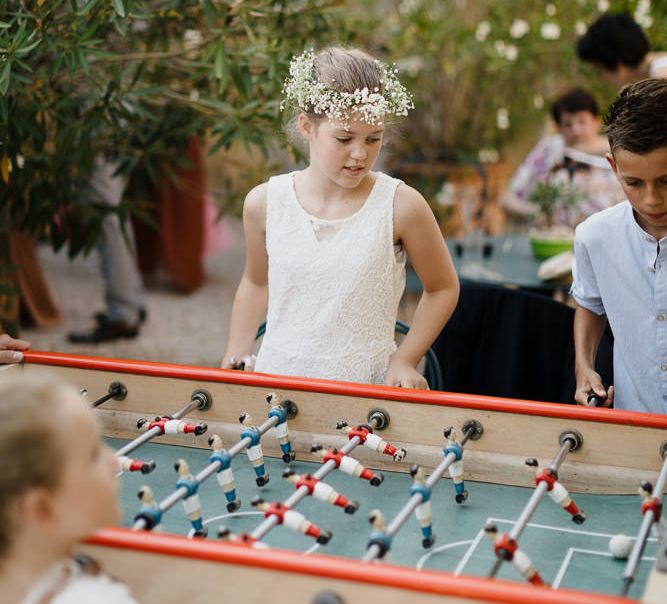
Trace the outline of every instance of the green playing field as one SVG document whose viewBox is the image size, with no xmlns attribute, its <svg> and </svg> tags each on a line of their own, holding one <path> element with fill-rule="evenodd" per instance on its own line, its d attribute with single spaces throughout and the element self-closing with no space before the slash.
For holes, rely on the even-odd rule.
<svg viewBox="0 0 667 604">
<path fill-rule="evenodd" d="M 555 587 L 565 587 L 614 594 L 620 593 L 625 562 L 614 559 L 607 550 L 610 537 L 620 532 L 634 538 L 641 522 L 640 496 L 572 495 L 576 503 L 589 516 L 583 525 L 575 525 L 564 511 L 546 496 L 520 538 L 520 547 L 531 559 L 545 581 Z M 395 537 L 388 558 L 392 563 L 420 568 L 487 576 L 495 560 L 491 544 L 481 530 L 488 519 L 494 519 L 500 531 L 509 530 L 531 495 L 531 489 L 467 482 L 469 497 L 465 504 L 456 505 L 451 480 L 442 478 L 432 493 L 433 527 L 437 539 L 430 551 L 422 548 L 419 528 L 413 516 Z M 311 498 L 304 499 L 295 508 L 318 526 L 334 533 L 331 541 L 322 547 L 311 539 L 277 525 L 263 540 L 268 546 L 361 559 L 372 527 L 368 523 L 369 511 L 380 508 L 388 523 L 408 500 L 412 482 L 409 474 L 385 471 L 385 481 L 377 488 L 367 482 L 335 471 L 323 480 L 344 495 L 362 504 L 356 514 L 348 515 L 341 509 Z M 199 492 L 204 520 L 209 529 L 209 539 L 215 539 L 219 525 L 224 525 L 234 532 L 250 532 L 261 523 L 263 514 L 251 507 L 250 500 L 260 494 L 267 502 L 285 500 L 294 490 L 294 486 L 280 476 L 286 464 L 274 458 L 265 458 L 270 480 L 266 486 L 257 488 L 250 462 L 242 453 L 232 463 L 237 489 L 242 505 L 237 513 L 227 514 L 223 493 L 214 476 L 201 486 Z M 208 464 L 209 450 L 150 443 L 135 451 L 137 458 L 156 460 L 157 468 L 152 474 L 126 473 L 121 478 L 120 496 L 123 509 L 123 526 L 130 526 L 141 505 L 135 494 L 143 483 L 150 485 L 158 502 L 174 491 L 178 476 L 173 467 L 178 458 L 186 459 L 194 475 Z M 180 503 L 163 515 L 162 531 L 187 535 L 190 526 Z M 652 537 L 646 548 L 630 597 L 639 597 L 656 551 L 656 540 Z M 314 472 L 320 464 L 296 461 L 290 464 L 297 473 Z M 524 580 L 508 562 L 497 576 L 518 581 Z M 119 448 L 125 441 L 106 439 L 113 448 Z M 637 475 L 637 482 L 654 477 Z"/>
</svg>

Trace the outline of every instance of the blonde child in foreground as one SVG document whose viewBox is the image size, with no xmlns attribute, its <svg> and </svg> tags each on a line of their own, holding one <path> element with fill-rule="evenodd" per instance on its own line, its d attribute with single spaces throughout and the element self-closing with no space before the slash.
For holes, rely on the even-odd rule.
<svg viewBox="0 0 667 604">
<path fill-rule="evenodd" d="M 306 169 L 274 177 L 250 191 L 245 200 L 244 213 L 246 248 L 245 271 L 235 297 L 223 367 L 253 369 L 248 361 L 258 326 L 266 315 L 267 327 L 254 369 L 262 372 L 420 388 L 428 386 L 415 367 L 451 315 L 457 303 L 459 288 L 455 270 L 435 219 L 426 201 L 416 190 L 380 172 L 371 171 L 381 149 L 387 120 L 405 115 L 412 106 L 411 97 L 397 79 L 395 71 L 359 50 L 331 47 L 316 53 L 306 52 L 292 60 L 283 106 L 291 110 L 299 138 L 306 143 L 310 161 Z M 425 288 L 408 334 L 397 350 L 393 333 L 399 302 L 404 288 L 406 252 Z"/>
<path fill-rule="evenodd" d="M 29 378 L 20 376 L 3 377 L 0 383 L 0 591 L 3 603 L 12 604 L 136 604 L 125 586 L 111 579 L 90 562 L 75 561 L 72 556 L 77 543 L 98 529 L 115 524 L 119 519 L 116 489 L 117 461 L 101 442 L 94 415 L 74 389 L 47 375 Z"/>
</svg>

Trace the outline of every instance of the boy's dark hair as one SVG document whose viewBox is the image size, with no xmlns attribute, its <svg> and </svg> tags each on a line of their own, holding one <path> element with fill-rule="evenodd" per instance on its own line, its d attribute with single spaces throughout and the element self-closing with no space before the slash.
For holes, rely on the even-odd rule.
<svg viewBox="0 0 667 604">
<path fill-rule="evenodd" d="M 575 113 L 581 111 L 585 111 L 589 112 L 594 116 L 599 116 L 599 109 L 596 100 L 590 93 L 583 89 L 579 88 L 574 88 L 557 98 L 551 107 L 551 114 L 555 122 L 560 125 L 563 113 Z"/>
<path fill-rule="evenodd" d="M 642 155 L 663 147 L 667 147 L 667 79 L 654 78 L 644 80 L 628 85 L 622 89 L 619 95 L 609 107 L 605 119 L 605 131 L 608 137 L 612 153 L 619 148 L 634 153 Z"/>
<path fill-rule="evenodd" d="M 602 66 L 609 71 L 616 71 L 620 64 L 634 69 L 641 64 L 649 50 L 649 43 L 640 27 L 628 13 L 616 14 L 605 13 L 590 25 L 586 33 L 577 42 L 577 55 L 581 60 Z"/>
</svg>

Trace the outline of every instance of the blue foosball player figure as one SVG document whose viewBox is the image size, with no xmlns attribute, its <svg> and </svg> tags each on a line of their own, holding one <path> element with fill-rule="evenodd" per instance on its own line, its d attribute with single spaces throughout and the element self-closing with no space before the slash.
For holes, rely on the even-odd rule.
<svg viewBox="0 0 667 604">
<path fill-rule="evenodd" d="M 459 504 L 464 503 L 468 497 L 468 492 L 465 488 L 463 476 L 463 448 L 456 439 L 456 434 L 453 427 L 448 427 L 443 432 L 448 444 L 444 449 L 445 457 L 450 453 L 455 454 L 455 461 L 450 465 L 448 470 L 454 484 L 455 490 L 455 501 Z"/>
<path fill-rule="evenodd" d="M 247 455 L 253 466 L 256 477 L 256 483 L 259 487 L 266 485 L 269 481 L 270 476 L 265 469 L 264 458 L 260 440 L 261 434 L 258 428 L 254 425 L 252 417 L 248 413 L 244 413 L 239 416 L 239 421 L 244 427 L 240 434 L 241 439 L 247 438 L 251 441 L 247 448 Z"/>
<path fill-rule="evenodd" d="M 216 478 L 223 491 L 227 502 L 226 508 L 229 513 L 237 511 L 241 506 L 241 501 L 237 497 L 233 472 L 231 466 L 232 459 L 228 452 L 223 448 L 221 439 L 219 435 L 215 434 L 209 437 L 208 442 L 213 451 L 209 459 L 210 463 L 218 462 L 220 464 L 216 472 Z"/>
<path fill-rule="evenodd" d="M 203 524 L 199 495 L 197 494 L 198 488 L 198 484 L 190 472 L 187 462 L 182 459 L 178 459 L 174 466 L 180 477 L 176 485 L 177 490 L 184 486 L 188 492 L 187 496 L 182 501 L 184 509 L 189 519 L 194 530 L 194 537 L 207 537 L 207 529 Z"/>
<path fill-rule="evenodd" d="M 410 490 L 411 496 L 419 493 L 422 497 L 422 502 L 415 508 L 415 515 L 420 527 L 422 534 L 422 546 L 429 549 L 434 543 L 436 538 L 432 530 L 432 515 L 430 498 L 431 496 L 431 490 L 426 484 L 424 471 L 422 467 L 416 464 L 411 467 L 410 473 L 414 480 L 413 484 Z"/>
<path fill-rule="evenodd" d="M 369 521 L 373 528 L 368 540 L 367 549 L 369 549 L 373 546 L 377 546 L 379 552 L 376 559 L 384 559 L 387 553 L 391 548 L 392 537 L 386 531 L 384 516 L 380 510 L 375 509 L 370 512 Z"/>
<path fill-rule="evenodd" d="M 292 449 L 288 433 L 287 418 L 287 412 L 285 408 L 281 406 L 280 399 L 276 393 L 270 393 L 266 396 L 266 400 L 270 407 L 268 414 L 269 418 L 274 417 L 278 418 L 278 422 L 274 427 L 274 433 L 279 443 L 282 453 L 282 459 L 285 463 L 289 463 L 295 459 L 295 453 Z"/>
<path fill-rule="evenodd" d="M 145 485 L 139 489 L 137 495 L 142 504 L 138 514 L 134 519 L 135 522 L 140 519 L 144 520 L 145 524 L 146 530 L 152 530 L 158 533 L 161 529 L 162 512 L 154 498 L 153 490 L 149 486 Z"/>
</svg>

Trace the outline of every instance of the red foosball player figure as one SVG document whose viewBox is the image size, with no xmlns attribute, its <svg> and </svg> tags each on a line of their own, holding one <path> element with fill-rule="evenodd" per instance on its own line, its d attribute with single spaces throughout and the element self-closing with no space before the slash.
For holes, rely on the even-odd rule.
<svg viewBox="0 0 667 604">
<path fill-rule="evenodd" d="M 364 446 L 374 451 L 393 457 L 394 461 L 400 461 L 404 459 L 407 454 L 406 450 L 402 448 L 398 448 L 384 440 L 373 432 L 372 427 L 366 424 L 360 424 L 354 427 L 350 427 L 345 421 L 338 421 L 336 425 L 336 429 L 344 431 L 350 440 L 356 436 Z"/>
<path fill-rule="evenodd" d="M 506 533 L 499 535 L 496 524 L 489 521 L 484 528 L 485 535 L 493 541 L 495 555 L 504 560 L 511 562 L 526 579 L 526 580 L 535 585 L 544 585 L 544 582 L 529 558 L 523 551 L 518 548 L 518 543 Z"/>
<path fill-rule="evenodd" d="M 310 495 L 319 500 L 340 507 L 344 509 L 345 513 L 352 514 L 356 512 L 359 507 L 359 503 L 348 499 L 339 493 L 332 487 L 310 474 L 297 475 L 291 468 L 286 468 L 283 472 L 283 477 L 294 484 L 296 489 L 298 489 L 303 486 L 307 488 Z"/>
<path fill-rule="evenodd" d="M 266 503 L 261 497 L 257 496 L 251 500 L 251 505 L 263 511 L 266 518 L 273 516 L 277 519 L 278 523 L 292 530 L 314 538 L 319 544 L 326 544 L 331 538 L 331 532 L 321 529 L 309 521 L 301 514 L 291 509 L 283 503 L 278 502 Z"/>
<path fill-rule="evenodd" d="M 642 506 L 641 510 L 643 516 L 649 510 L 653 511 L 654 517 L 654 524 L 658 533 L 658 537 L 662 540 L 662 529 L 661 518 L 662 504 L 659 498 L 653 496 L 653 486 L 651 482 L 647 481 L 641 481 L 638 491 L 642 499 Z"/>
<path fill-rule="evenodd" d="M 558 475 L 557 471 L 551 468 L 539 469 L 538 461 L 534 458 L 528 458 L 525 462 L 528 466 L 534 468 L 536 485 L 544 481 L 547 485 L 547 492 L 550 497 L 566 511 L 572 516 L 572 520 L 578 525 L 582 524 L 586 519 L 586 513 L 578 508 L 569 495 L 568 491 L 558 480 Z"/>
<path fill-rule="evenodd" d="M 344 454 L 336 448 L 332 448 L 325 451 L 321 445 L 314 443 L 311 447 L 311 453 L 321 458 L 322 462 L 325 463 L 330 460 L 334 462 L 337 468 L 344 473 L 364 479 L 369 481 L 372 486 L 378 486 L 383 482 L 384 478 L 383 473 L 375 473 L 365 467 L 357 460 Z"/>
<path fill-rule="evenodd" d="M 176 488 L 184 487 L 188 489 L 188 494 L 182 501 L 184 509 L 189 519 L 194 530 L 194 537 L 207 537 L 207 529 L 203 524 L 200 500 L 197 492 L 198 488 L 198 484 L 190 472 L 187 462 L 183 459 L 178 459 L 174 466 L 179 475 L 179 480 L 177 481 Z"/>
<path fill-rule="evenodd" d="M 160 434 L 174 434 L 193 433 L 197 436 L 207 432 L 207 424 L 203 423 L 190 423 L 182 420 L 174 419 L 169 416 L 157 417 L 152 422 L 147 418 L 138 419 L 137 426 L 140 431 L 147 431 L 156 427 L 160 429 Z"/>
<path fill-rule="evenodd" d="M 220 541 L 246 547 L 251 547 L 255 549 L 262 549 L 269 550 L 269 546 L 253 537 L 247 533 L 241 533 L 234 535 L 227 526 L 221 525 L 218 530 L 217 535 Z"/>
<path fill-rule="evenodd" d="M 156 465 L 154 460 L 143 461 L 125 456 L 119 456 L 117 457 L 119 468 L 119 472 L 140 472 L 143 474 L 147 474 L 151 472 L 155 469 Z"/>
</svg>

